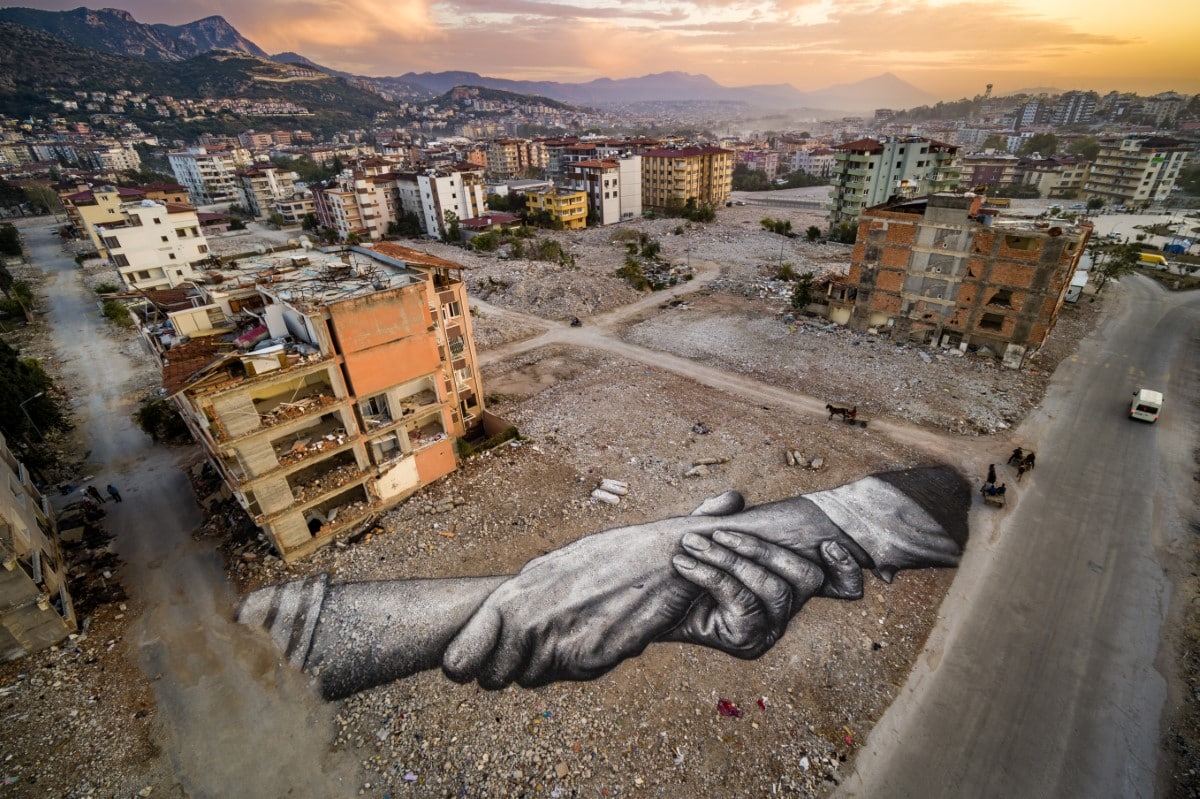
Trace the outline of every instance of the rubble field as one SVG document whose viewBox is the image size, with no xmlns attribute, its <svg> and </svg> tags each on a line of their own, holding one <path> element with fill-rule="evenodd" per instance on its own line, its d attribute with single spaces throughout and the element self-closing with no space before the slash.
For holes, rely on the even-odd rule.
<svg viewBox="0 0 1200 799">
<path fill-rule="evenodd" d="M 754 662 L 683 644 L 658 644 L 596 681 L 492 692 L 455 684 L 435 670 L 340 701 L 332 746 L 352 754 L 362 765 L 361 795 L 433 797 L 488 796 L 823 796 L 840 782 L 875 720 L 889 705 L 924 645 L 954 571 L 903 572 L 891 586 L 869 575 L 864 600 L 812 600 L 772 650 Z M 426 488 L 352 539 L 290 566 L 277 559 L 230 501 L 214 501 L 202 534 L 225 552 L 230 574 L 242 591 L 327 570 L 336 581 L 513 573 L 529 560 L 590 532 L 689 512 L 709 496 L 736 487 L 753 504 L 839 485 L 877 470 L 909 467 L 931 457 L 866 428 L 789 415 L 601 351 L 552 345 L 490 365 L 483 371 L 488 408 L 516 425 L 523 438 L 467 460 L 459 471 Z M 462 263 L 471 293 L 507 312 L 480 314 L 475 323 L 480 352 L 545 331 L 540 322 L 619 309 L 642 295 L 615 274 L 628 253 L 618 231 L 631 228 L 660 242 L 663 262 L 697 270 L 714 264 L 717 277 L 708 287 L 629 321 L 617 331 L 626 340 L 881 415 L 971 435 L 987 435 L 1017 423 L 1037 403 L 1052 370 L 1097 320 L 1101 302 L 1067 306 L 1049 343 L 1025 372 L 1005 371 L 987 359 L 919 351 L 794 316 L 780 265 L 822 276 L 845 272 L 850 248 L 769 234 L 758 223 L 765 216 L 789 218 L 800 234 L 821 215 L 743 205 L 720 210 L 717 222 L 700 226 L 669 218 L 551 236 L 563 244 L 574 265 L 502 258 L 438 244 L 420 247 Z M 133 796 L 141 784 L 160 784 L 164 764 L 142 719 L 153 715 L 150 680 L 118 645 L 127 611 L 112 601 L 93 608 L 87 633 L 65 647 L 0 667 L 0 706 L 6 728 L 0 796 Z M 627 482 L 630 492 L 613 505 L 590 496 L 604 478 Z M 73 711 L 89 721 L 54 724 L 56 760 L 38 760 L 47 720 L 74 720 Z M 55 363 L 36 332 L 22 335 L 21 350 Z M 8 774 L 21 774 L 20 783 L 3 786 Z M 57 680 L 72 691 L 45 690 Z M 158 375 L 147 362 L 147 384 Z"/>
<path fill-rule="evenodd" d="M 692 646 L 660 644 L 596 681 L 492 692 L 455 684 L 435 671 L 364 692 L 341 703 L 337 743 L 359 755 L 375 796 L 405 788 L 414 796 L 679 796 L 683 790 L 706 796 L 820 795 L 840 781 L 856 748 L 894 696 L 924 643 L 953 572 L 927 570 L 901 574 L 891 586 L 870 576 L 863 601 L 813 600 L 794 621 L 784 639 L 762 658 L 749 662 Z M 820 420 L 781 420 L 779 413 L 601 353 L 562 348 L 527 354 L 494 368 L 489 376 L 507 392 L 492 407 L 519 427 L 525 438 L 471 459 L 464 468 L 382 517 L 377 533 L 352 546 L 325 549 L 304 563 L 287 566 L 259 549 L 253 562 L 235 558 L 244 589 L 326 570 L 343 580 L 515 573 L 528 560 L 591 532 L 690 512 L 706 498 L 734 486 L 753 504 L 839 485 L 871 471 L 916 465 L 923 457 L 866 429 Z M 628 483 L 629 493 L 613 506 L 589 498 L 603 478 Z M 719 701 L 731 702 L 742 715 L 722 715 Z M 802 453 L 801 465 L 788 465 L 788 451 Z M 541 390 L 546 369 L 558 380 Z"/>
</svg>

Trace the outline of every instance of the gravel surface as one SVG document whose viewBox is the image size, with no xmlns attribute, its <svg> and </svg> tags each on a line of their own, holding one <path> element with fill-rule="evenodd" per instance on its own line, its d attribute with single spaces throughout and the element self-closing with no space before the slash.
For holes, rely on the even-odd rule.
<svg viewBox="0 0 1200 799">
<path fill-rule="evenodd" d="M 493 692 L 453 684 L 436 671 L 367 691 L 339 703 L 335 747 L 355 754 L 365 775 L 360 793 L 371 796 L 822 796 L 835 786 L 875 720 L 889 705 L 921 650 L 953 571 L 904 572 L 891 586 L 869 576 L 865 600 L 812 600 L 773 651 L 751 663 L 690 646 L 663 643 L 596 681 Z M 817 418 L 795 418 L 602 351 L 545 347 L 490 365 L 483 374 L 490 408 L 516 424 L 525 438 L 478 457 L 382 517 L 376 530 L 350 545 L 325 549 L 306 562 L 285 567 L 224 503 L 203 530 L 226 553 L 231 576 L 243 590 L 328 569 L 339 580 L 505 573 L 586 533 L 688 512 L 708 496 L 735 486 L 752 504 L 838 485 L 872 471 L 920 464 L 929 456 L 865 429 Z M 556 233 L 576 262 L 573 268 L 469 253 L 441 244 L 426 249 L 464 263 L 471 292 L 501 309 L 475 318 L 480 351 L 545 331 L 535 317 L 553 321 L 614 310 L 641 296 L 613 274 L 626 257 L 619 230 L 629 227 L 657 239 L 666 262 L 686 267 L 692 259 L 716 262 L 721 275 L 707 290 L 634 319 L 618 331 L 625 339 L 861 409 L 971 436 L 1005 429 L 1036 404 L 1050 372 L 1095 322 L 1100 303 L 1068 307 L 1049 345 L 1026 373 L 1008 372 L 980 359 L 930 355 L 788 316 L 789 285 L 775 279 L 781 263 L 822 276 L 846 270 L 849 248 L 788 239 L 760 230 L 758 219 L 784 216 L 801 232 L 821 216 L 746 206 L 723 210 L 711 226 L 656 220 L 574 234 Z M 119 645 L 126 613 L 115 600 L 91 610 L 88 633 L 66 647 L 0 667 L 0 707 L 5 719 L 4 751 L 0 754 L 0 796 L 134 796 L 165 767 L 141 721 L 153 712 L 149 682 Z M 614 507 L 588 498 L 603 477 L 627 481 L 631 493 Z M 818 469 L 786 465 L 788 450 L 822 461 Z M 720 714 L 721 699 L 736 705 L 742 716 Z M 701 460 L 717 460 L 693 477 L 684 476 Z M 37 748 L 53 734 L 57 749 Z"/>
</svg>

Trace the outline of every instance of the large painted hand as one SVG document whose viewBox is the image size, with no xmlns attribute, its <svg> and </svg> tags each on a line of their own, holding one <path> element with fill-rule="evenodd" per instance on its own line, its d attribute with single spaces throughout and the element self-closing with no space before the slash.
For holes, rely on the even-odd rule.
<svg viewBox="0 0 1200 799">
<path fill-rule="evenodd" d="M 694 534 L 685 535 L 682 544 L 687 554 L 676 555 L 671 562 L 679 575 L 703 590 L 681 623 L 660 639 L 709 646 L 743 659 L 755 659 L 767 651 L 782 637 L 791 618 L 826 584 L 828 593 L 848 599 L 862 598 L 863 578 L 861 569 L 840 544 L 830 541 L 819 546 L 825 569 L 786 549 L 746 534 L 716 531 L 711 540 Z"/>
<path fill-rule="evenodd" d="M 823 540 L 840 540 L 848 549 L 855 546 L 812 505 L 795 505 L 789 524 L 809 527 L 811 554 L 805 567 L 803 557 L 784 560 L 783 547 L 767 548 L 766 534 L 757 527 L 780 522 L 781 513 L 755 518 L 744 512 L 742 496 L 730 491 L 702 505 L 695 515 L 606 531 L 582 539 L 530 562 L 520 573 L 494 591 L 448 646 L 442 663 L 447 676 L 460 681 L 477 679 L 484 688 L 499 688 L 514 682 L 529 687 L 565 679 L 592 679 L 689 621 L 683 629 L 696 635 L 693 641 L 732 651 L 766 650 L 751 641 L 758 634 L 776 639 L 792 613 L 818 589 L 833 596 L 845 592 L 847 579 L 828 580 L 813 563 L 825 561 L 819 546 Z M 748 595 L 731 589 L 709 603 L 694 604 L 696 599 L 709 584 L 723 591 L 731 584 L 714 579 L 706 569 L 682 578 L 671 563 L 686 535 L 693 542 L 710 537 L 720 528 L 760 539 L 754 550 L 736 556 Z M 744 564 L 741 559 L 765 556 L 765 562 Z M 758 570 L 779 569 L 769 581 Z"/>
</svg>

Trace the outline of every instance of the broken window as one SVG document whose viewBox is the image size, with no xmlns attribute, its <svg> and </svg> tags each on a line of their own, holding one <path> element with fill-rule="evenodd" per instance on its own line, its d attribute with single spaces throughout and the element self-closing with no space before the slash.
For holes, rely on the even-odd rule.
<svg viewBox="0 0 1200 799">
<path fill-rule="evenodd" d="M 994 305 L 1012 308 L 1012 292 L 1008 289 L 1001 289 L 996 291 L 988 301 L 987 305 Z"/>
<path fill-rule="evenodd" d="M 392 418 L 386 394 L 381 393 L 367 398 L 360 402 L 360 409 L 365 423 L 368 428 L 381 426 L 391 422 Z"/>
<path fill-rule="evenodd" d="M 463 336 L 457 336 L 449 340 L 449 348 L 452 355 L 457 356 L 462 354 L 465 348 L 465 340 Z"/>
<path fill-rule="evenodd" d="M 999 314 L 984 313 L 978 325 L 980 329 L 1001 331 L 1004 321 L 1004 316 Z"/>
</svg>

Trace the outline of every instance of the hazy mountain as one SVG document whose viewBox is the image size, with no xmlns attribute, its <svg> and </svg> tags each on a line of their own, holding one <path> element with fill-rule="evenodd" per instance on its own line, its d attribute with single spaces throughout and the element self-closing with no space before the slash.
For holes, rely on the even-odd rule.
<svg viewBox="0 0 1200 799">
<path fill-rule="evenodd" d="M 574 105 L 603 105 L 653 101 L 692 102 L 742 102 L 752 106 L 822 109 L 832 112 L 867 112 L 879 107 L 903 108 L 935 101 L 935 97 L 889 73 L 853 83 L 841 84 L 817 91 L 803 92 L 788 84 L 769 84 L 727 88 L 707 76 L 678 72 L 668 72 L 618 80 L 603 78 L 584 83 L 563 83 L 548 81 L 518 81 L 486 77 L 472 72 L 454 72 L 408 73 L 397 79 L 438 94 L 460 85 L 482 86 L 522 94 L 541 95 Z"/>
<path fill-rule="evenodd" d="M 815 107 L 848 110 L 862 112 L 882 108 L 903 109 L 936 102 L 939 98 L 918 88 L 890 73 L 851 83 L 833 85 L 825 89 L 804 93 L 804 103 Z"/>
<path fill-rule="evenodd" d="M 820 109 L 828 115 L 869 112 L 877 107 L 906 108 L 934 102 L 937 98 L 889 73 L 854 83 L 841 84 L 817 91 L 803 92 L 788 84 L 766 84 L 727 88 L 707 76 L 675 71 L 622 79 L 602 78 L 583 83 L 507 80 L 461 71 L 410 73 L 397 77 L 356 76 L 317 64 L 297 53 L 283 53 L 270 57 L 220 17 L 214 16 L 180 26 L 139 24 L 129 13 L 119 10 L 78 8 L 70 11 L 54 12 L 22 8 L 0 8 L 0 22 L 6 21 L 33 28 L 81 46 L 102 52 L 154 61 L 180 61 L 216 50 L 229 50 L 289 64 L 299 64 L 360 86 L 369 85 L 390 98 L 412 100 L 437 97 L 459 86 L 473 86 L 524 95 L 545 97 L 575 106 L 598 106 L 650 102 L 695 103 L 736 103 L 779 110 Z"/>
<path fill-rule="evenodd" d="M 213 16 L 178 26 L 139 23 L 126 11 L 109 8 L 94 10 L 82 7 L 67 11 L 55 12 L 25 8 L 0 8 L 0 22 L 10 22 L 34 29 L 85 48 L 116 55 L 130 56 L 152 61 L 180 61 L 217 49 L 235 51 L 266 59 L 267 53 L 243 36 L 221 16 Z"/>
</svg>

